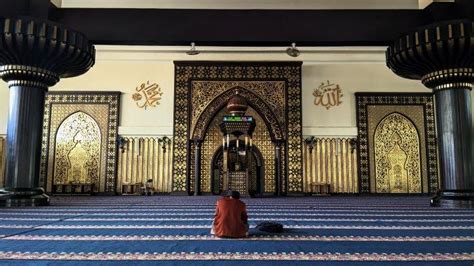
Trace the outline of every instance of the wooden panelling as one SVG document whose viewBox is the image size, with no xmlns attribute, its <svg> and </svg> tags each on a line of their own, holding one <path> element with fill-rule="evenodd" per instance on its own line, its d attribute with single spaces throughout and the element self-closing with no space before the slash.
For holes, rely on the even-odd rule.
<svg viewBox="0 0 474 266">
<path fill-rule="evenodd" d="M 128 185 L 145 184 L 150 178 L 153 182 L 153 188 L 155 192 L 162 193 L 171 192 L 172 181 L 171 176 L 172 153 L 173 154 L 171 139 L 166 137 L 122 137 L 123 146 L 119 151 L 118 173 L 117 180 L 117 192 L 122 192 L 123 185 Z"/>
<path fill-rule="evenodd" d="M 354 143 L 354 139 L 346 138 L 315 138 L 312 143 L 305 141 L 304 146 L 304 188 L 305 192 L 311 192 L 315 184 L 330 184 L 330 193 L 358 193 L 357 155 L 355 147 Z"/>
<path fill-rule="evenodd" d="M 6 154 L 6 137 L 2 136 L 0 136 L 0 187 L 4 187 L 5 172 Z"/>
</svg>

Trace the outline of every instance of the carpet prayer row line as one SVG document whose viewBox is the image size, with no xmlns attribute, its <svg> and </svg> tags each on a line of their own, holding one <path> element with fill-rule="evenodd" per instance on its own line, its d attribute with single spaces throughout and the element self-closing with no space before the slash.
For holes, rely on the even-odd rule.
<svg viewBox="0 0 474 266">
<path fill-rule="evenodd" d="M 113 264 L 146 264 L 152 261 L 164 263 L 178 264 L 193 260 L 193 264 L 213 264 L 253 263 L 278 265 L 286 261 L 298 264 L 317 263 L 337 265 L 344 262 L 359 263 L 384 263 L 388 265 L 405 262 L 438 265 L 471 265 L 474 261 L 474 211 L 467 209 L 442 209 L 429 207 L 429 197 L 350 197 L 242 198 L 248 206 L 250 237 L 245 239 L 220 239 L 209 234 L 217 196 L 185 197 L 170 196 L 74 197 L 63 196 L 51 198 L 51 206 L 32 208 L 12 208 L 0 210 L 0 263 L 66 263 L 79 264 L 113 262 Z M 280 234 L 263 233 L 254 227 L 261 221 L 276 221 L 285 225 L 285 232 Z"/>
</svg>

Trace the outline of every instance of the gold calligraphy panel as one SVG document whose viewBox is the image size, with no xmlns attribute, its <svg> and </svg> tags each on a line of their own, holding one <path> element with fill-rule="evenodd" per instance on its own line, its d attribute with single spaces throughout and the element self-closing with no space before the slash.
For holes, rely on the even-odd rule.
<svg viewBox="0 0 474 266">
<path fill-rule="evenodd" d="M 122 136 L 122 140 L 124 145 L 119 152 L 119 158 L 117 180 L 117 192 L 122 193 L 123 185 L 136 185 L 143 186 L 150 178 L 152 181 L 152 186 L 154 191 L 158 193 L 167 193 L 171 192 L 172 184 L 171 180 L 172 166 L 172 156 L 173 152 L 171 139 L 167 137 L 132 137 Z"/>
<path fill-rule="evenodd" d="M 47 192 L 52 192 L 53 179 L 60 184 L 71 182 L 88 183 L 94 181 L 96 192 L 115 192 L 117 161 L 116 146 L 118 125 L 120 93 L 116 92 L 56 92 L 49 92 L 46 97 L 43 127 L 40 183 L 44 186 Z"/>
<path fill-rule="evenodd" d="M 135 89 L 136 91 L 137 92 L 132 95 L 132 99 L 136 102 L 137 107 L 147 109 L 147 107 L 155 107 L 160 104 L 159 100 L 161 100 L 163 93 L 161 89 L 157 83 L 150 83 L 150 81 L 148 81 L 143 83 Z"/>
<path fill-rule="evenodd" d="M 4 187 L 5 183 L 5 175 L 6 153 L 6 138 L 2 136 L 0 136 L 0 187 Z"/>
<path fill-rule="evenodd" d="M 101 149 L 101 133 L 98 123 L 90 116 L 83 112 L 79 111 L 66 118 L 59 127 L 57 131 L 55 143 L 54 169 L 53 171 L 54 179 L 53 184 L 66 184 L 70 183 L 79 184 L 93 184 L 98 185 L 99 181 Z"/>
<path fill-rule="evenodd" d="M 313 94 L 314 98 L 315 96 L 314 105 L 318 106 L 322 106 L 326 108 L 326 110 L 328 110 L 332 107 L 341 105 L 342 103 L 342 98 L 343 96 L 342 91 L 339 85 L 337 84 L 330 83 L 328 79 L 327 83 L 321 83 L 321 84 L 318 88 L 314 90 Z"/>
<path fill-rule="evenodd" d="M 330 193 L 358 193 L 358 179 L 357 152 L 354 145 L 350 145 L 353 139 L 347 138 L 315 138 L 313 143 L 304 142 L 304 192 L 312 192 L 312 184 L 330 184 Z"/>
<path fill-rule="evenodd" d="M 392 113 L 383 118 L 378 125 L 375 131 L 374 141 L 375 149 L 375 180 L 377 193 L 421 193 L 420 143 L 418 131 L 412 122 L 402 115 L 398 113 Z"/>
</svg>

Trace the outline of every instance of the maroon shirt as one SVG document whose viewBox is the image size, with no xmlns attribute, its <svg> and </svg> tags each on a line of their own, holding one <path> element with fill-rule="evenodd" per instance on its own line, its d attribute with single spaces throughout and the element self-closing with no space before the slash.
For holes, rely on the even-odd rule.
<svg viewBox="0 0 474 266">
<path fill-rule="evenodd" d="M 236 237 L 234 238 L 246 237 L 247 230 L 247 219 L 246 206 L 243 202 L 238 199 L 226 198 L 221 199 L 217 201 L 216 212 L 214 220 L 214 232 L 216 236 L 221 237 Z"/>
</svg>

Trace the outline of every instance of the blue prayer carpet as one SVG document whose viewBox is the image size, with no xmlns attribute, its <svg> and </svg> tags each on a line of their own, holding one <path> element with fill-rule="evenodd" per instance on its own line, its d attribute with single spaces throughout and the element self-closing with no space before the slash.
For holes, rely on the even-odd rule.
<svg viewBox="0 0 474 266">
<path fill-rule="evenodd" d="M 218 264 L 223 265 L 251 264 L 266 265 L 315 265 L 356 265 L 375 264 L 398 265 L 408 263 L 412 265 L 474 265 L 474 209 L 443 209 L 429 207 L 429 197 L 399 197 L 351 196 L 242 199 L 247 205 L 250 227 L 250 237 L 245 239 L 219 239 L 209 234 L 217 196 L 184 197 L 172 196 L 72 197 L 52 197 L 51 207 L 0 209 L 0 264 L 19 265 L 69 264 L 80 265 L 98 264 L 105 265 L 152 265 L 158 262 L 162 265 L 174 265 L 184 263 L 196 265 Z M 285 232 L 278 234 L 264 233 L 255 229 L 255 225 L 263 221 L 274 221 L 284 224 Z"/>
</svg>

